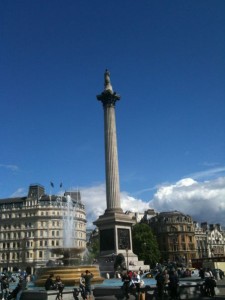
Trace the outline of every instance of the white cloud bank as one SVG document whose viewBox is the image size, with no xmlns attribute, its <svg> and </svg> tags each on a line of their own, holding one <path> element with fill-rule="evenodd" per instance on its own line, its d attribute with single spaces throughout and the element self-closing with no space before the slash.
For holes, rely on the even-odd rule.
<svg viewBox="0 0 225 300">
<path fill-rule="evenodd" d="M 202 222 L 206 221 L 209 223 L 220 223 L 221 225 L 225 225 L 225 177 L 221 177 L 216 179 L 208 181 L 202 182 L 197 182 L 190 178 L 183 179 L 172 185 L 163 186 L 158 189 L 150 203 L 151 206 L 158 211 L 178 210 L 186 214 L 189 214 L 194 220 L 198 222 Z"/>
<path fill-rule="evenodd" d="M 93 227 L 93 226 L 92 222 L 98 219 L 99 216 L 103 214 L 106 208 L 106 193 L 105 186 L 106 185 L 102 184 L 101 185 L 90 187 L 84 188 L 80 188 L 82 201 L 85 205 L 86 212 L 87 216 L 87 227 Z M 146 210 L 149 208 L 149 204 L 139 199 L 136 199 L 130 196 L 125 192 L 121 192 L 121 206 L 124 212 L 128 210 L 133 211 L 137 211 L 141 212 Z"/>
<path fill-rule="evenodd" d="M 189 214 L 193 219 L 193 220 L 198 222 L 219 223 L 225 227 L 225 177 L 221 177 L 216 179 L 202 182 L 198 182 L 191 178 L 186 178 L 179 181 L 174 184 L 168 184 L 160 186 L 150 201 L 146 202 L 140 199 L 136 199 L 125 192 L 121 192 L 121 206 L 124 211 L 128 210 L 142 212 L 150 208 L 154 208 L 157 212 L 178 210 L 185 214 Z M 98 216 L 104 213 L 106 207 L 105 184 L 100 185 L 87 188 L 80 188 L 81 192 L 82 202 L 85 204 L 87 216 L 87 227 L 93 227 L 92 222 L 97 220 Z"/>
</svg>

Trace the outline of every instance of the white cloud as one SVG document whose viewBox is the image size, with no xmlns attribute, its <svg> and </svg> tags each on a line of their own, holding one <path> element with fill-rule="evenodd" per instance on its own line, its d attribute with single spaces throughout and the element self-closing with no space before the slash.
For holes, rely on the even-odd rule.
<svg viewBox="0 0 225 300">
<path fill-rule="evenodd" d="M 98 216 L 103 214 L 106 208 L 106 196 L 105 187 L 104 183 L 99 185 L 85 188 L 80 188 L 82 201 L 85 205 L 86 212 L 87 218 L 87 227 L 93 227 L 93 226 L 92 222 L 96 220 L 97 220 Z"/>
<path fill-rule="evenodd" d="M 12 171 L 18 171 L 19 169 L 17 165 L 5 164 L 0 164 L 0 168 L 8 169 Z"/>
<path fill-rule="evenodd" d="M 26 190 L 23 188 L 18 188 L 10 197 L 10 198 L 19 197 L 24 197 L 22 196 L 26 195 Z"/>
<path fill-rule="evenodd" d="M 93 221 L 97 220 L 99 216 L 103 214 L 106 208 L 106 195 L 105 184 L 101 184 L 96 186 L 84 188 L 80 188 L 82 201 L 85 205 L 87 217 L 87 227 L 93 227 Z M 149 207 L 148 203 L 145 202 L 140 199 L 137 199 L 128 195 L 126 192 L 121 192 L 121 208 L 122 208 L 124 212 L 128 210 L 133 211 L 137 211 L 142 212 L 148 209 Z"/>
<path fill-rule="evenodd" d="M 121 206 L 124 212 L 126 211 L 139 212 L 143 212 L 148 209 L 149 209 L 149 204 L 140 199 L 137 199 L 131 196 L 129 196 L 129 194 L 125 192 L 121 192 Z"/>
<path fill-rule="evenodd" d="M 177 210 L 190 215 L 196 222 L 220 223 L 221 225 L 225 225 L 224 214 L 225 216 L 225 177 L 221 177 L 210 181 L 198 182 L 190 178 L 186 178 L 181 180 L 174 184 L 161 186 L 154 195 L 153 199 L 150 202 L 151 207 L 158 211 L 166 211 Z"/>
<path fill-rule="evenodd" d="M 153 197 L 153 199 L 148 202 L 132 197 L 126 192 L 121 192 L 121 206 L 124 212 L 128 210 L 142 212 L 150 208 L 154 208 L 157 212 L 177 210 L 185 214 L 189 214 L 193 219 L 193 220 L 198 222 L 219 223 L 225 226 L 225 177 L 221 177 L 216 179 L 202 182 L 199 182 L 191 178 L 185 178 L 180 180 L 174 184 L 165 184 L 159 187 Z M 86 187 L 80 188 L 81 192 L 82 202 L 85 204 L 87 217 L 87 227 L 93 227 L 93 221 L 98 219 L 99 215 L 103 214 L 106 208 L 106 195 L 104 183 L 99 185 L 85 188 Z"/>
<path fill-rule="evenodd" d="M 225 171 L 225 167 L 215 167 L 217 168 L 212 168 L 202 171 L 191 174 L 190 177 L 196 179 L 201 179 L 212 178 L 216 176 L 216 177 L 221 176 L 223 176 Z"/>
</svg>

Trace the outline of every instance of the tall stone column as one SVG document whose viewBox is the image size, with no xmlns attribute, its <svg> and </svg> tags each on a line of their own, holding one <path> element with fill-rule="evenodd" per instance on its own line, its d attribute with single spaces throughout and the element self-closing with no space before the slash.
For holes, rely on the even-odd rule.
<svg viewBox="0 0 225 300">
<path fill-rule="evenodd" d="M 117 140 L 116 128 L 115 113 L 115 104 L 121 97 L 113 91 L 112 86 L 110 82 L 110 75 L 108 70 L 106 70 L 104 76 L 105 81 L 104 86 L 104 90 L 101 94 L 97 96 L 97 99 L 102 102 L 104 110 L 104 123 L 105 145 L 105 162 L 106 184 L 106 197 L 107 205 L 106 212 L 122 212 L 120 201 L 120 196 L 119 173 L 118 163 Z"/>
<path fill-rule="evenodd" d="M 117 93 L 113 91 L 110 79 L 110 75 L 107 69 L 104 74 L 104 91 L 99 95 L 97 95 L 97 99 L 102 102 L 104 111 L 104 124 L 105 146 L 105 161 L 106 183 L 106 201 L 107 206 L 104 214 L 92 223 L 97 226 L 99 230 L 100 252 L 100 257 L 103 258 L 108 255 L 122 253 L 134 258 L 137 257 L 133 254 L 132 247 L 132 243 L 131 228 L 135 221 L 127 214 L 124 213 L 121 207 L 120 198 L 119 172 L 117 146 L 116 124 L 115 115 L 115 103 L 121 98 Z"/>
</svg>

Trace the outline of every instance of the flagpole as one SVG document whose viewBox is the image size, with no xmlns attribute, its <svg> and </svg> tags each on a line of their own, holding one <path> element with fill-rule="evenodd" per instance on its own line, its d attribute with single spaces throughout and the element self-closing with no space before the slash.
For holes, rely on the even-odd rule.
<svg viewBox="0 0 225 300">
<path fill-rule="evenodd" d="M 52 204 L 51 201 L 51 200 L 52 194 L 51 196 L 52 192 L 52 189 L 51 188 L 54 188 L 54 184 L 51 180 L 50 184 L 50 206 Z"/>
</svg>

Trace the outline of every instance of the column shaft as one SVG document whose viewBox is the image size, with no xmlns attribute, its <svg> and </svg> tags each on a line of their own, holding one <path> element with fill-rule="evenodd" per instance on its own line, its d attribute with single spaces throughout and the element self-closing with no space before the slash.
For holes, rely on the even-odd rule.
<svg viewBox="0 0 225 300">
<path fill-rule="evenodd" d="M 119 174 L 118 162 L 117 141 L 116 129 L 115 114 L 115 106 L 111 104 L 107 104 L 109 105 L 104 105 L 104 122 L 105 144 L 105 161 L 106 183 L 106 193 L 107 207 L 107 211 L 113 211 L 117 210 L 121 211 L 120 198 Z"/>
</svg>

